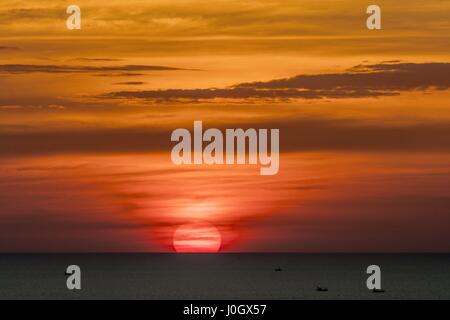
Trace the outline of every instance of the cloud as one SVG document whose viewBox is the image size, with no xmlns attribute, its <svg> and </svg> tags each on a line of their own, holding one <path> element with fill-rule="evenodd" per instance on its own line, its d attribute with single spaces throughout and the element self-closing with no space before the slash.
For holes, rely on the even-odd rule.
<svg viewBox="0 0 450 320">
<path fill-rule="evenodd" d="M 0 51 L 12 50 L 14 51 L 19 50 L 21 49 L 17 47 L 7 46 L 0 46 Z"/>
<path fill-rule="evenodd" d="M 450 86 L 450 77 L 447 76 L 450 72 L 450 63 L 423 63 L 419 64 L 411 63 L 379 63 L 381 64 L 363 65 L 359 65 L 354 67 L 343 73 L 311 75 L 301 75 L 290 78 L 264 82 L 244 83 L 237 86 L 237 88 L 278 89 L 295 89 L 318 90 L 364 90 L 371 91 L 375 90 L 390 91 L 397 91 L 423 89 L 434 87 L 441 89 L 448 89 Z"/>
<path fill-rule="evenodd" d="M 141 76 L 146 75 L 142 73 L 126 72 L 122 72 L 120 73 L 104 73 L 94 74 L 94 76 L 101 77 L 130 77 Z"/>
<path fill-rule="evenodd" d="M 84 58 L 80 57 L 73 60 L 79 61 L 83 61 L 100 62 L 114 62 L 121 61 L 124 59 L 108 58 Z"/>
<path fill-rule="evenodd" d="M 397 95 L 404 91 L 433 89 L 444 90 L 450 88 L 450 63 L 399 63 L 395 62 L 366 65 L 359 65 L 340 73 L 305 75 L 299 75 L 293 77 L 262 82 L 241 83 L 227 88 L 183 89 L 152 90 L 146 91 L 128 91 L 112 92 L 105 96 L 111 98 L 142 99 L 158 101 L 192 101 L 218 99 L 259 99 L 282 100 L 288 99 L 357 98 L 376 97 Z"/>
<path fill-rule="evenodd" d="M 67 108 L 63 105 L 56 104 L 38 105 L 24 105 L 13 104 L 9 105 L 0 105 L 0 110 L 12 110 L 31 109 L 47 109 L 62 110 Z"/>
<path fill-rule="evenodd" d="M 146 152 L 160 150 L 164 150 L 170 143 L 170 133 L 143 128 L 113 129 L 101 129 L 67 130 L 60 131 L 56 130 L 41 132 L 0 133 L 0 154 L 7 155 L 27 155 L 76 153 L 108 153 Z"/>
<path fill-rule="evenodd" d="M 161 71 L 184 70 L 185 69 L 163 66 L 136 65 L 114 66 L 85 66 L 51 65 L 42 65 L 20 64 L 2 64 L 0 67 L 0 73 L 22 74 L 31 73 L 86 73 L 107 72 L 111 71 L 116 73 L 121 71 L 128 72 Z"/>
<path fill-rule="evenodd" d="M 83 251 L 96 250 L 100 251 L 115 250 L 127 251 L 131 249 L 144 250 L 138 238 L 138 229 L 154 227 L 149 222 L 136 220 L 131 217 L 127 217 L 124 213 L 129 213 L 129 204 L 131 200 L 125 199 L 120 199 L 113 205 L 101 204 L 93 200 L 88 193 L 93 192 L 99 199 L 103 193 L 96 190 L 87 191 L 81 187 L 73 187 L 69 181 L 48 173 L 45 177 L 26 172 L 22 175 L 10 176 L 3 171 L 0 186 L 0 215 L 2 222 L 0 226 L 0 251 L 4 252 L 17 251 Z M 59 173 L 63 175 L 64 169 L 60 169 Z M 119 240 L 126 238 L 126 242 Z"/>
<path fill-rule="evenodd" d="M 283 152 L 332 151 L 397 152 L 450 152 L 450 128 L 447 123 L 420 123 L 412 125 L 362 124 L 356 121 L 325 119 L 290 119 L 289 121 L 260 123 L 243 123 L 236 127 L 243 128 L 279 128 L 282 133 L 280 137 L 280 147 Z M 106 128 L 91 128 L 68 130 L 57 129 L 38 132 L 34 130 L 0 132 L 0 156 L 28 156 L 52 154 L 110 154 L 162 152 L 169 152 L 174 144 L 170 141 L 171 129 L 135 127 L 114 129 Z M 226 126 L 217 128 L 224 130 Z"/>
<path fill-rule="evenodd" d="M 278 237 L 269 241 L 265 239 L 264 246 L 258 247 L 258 243 L 244 249 L 249 251 L 264 250 L 278 251 L 280 247 L 287 251 L 298 251 L 303 249 L 301 244 L 307 243 L 307 251 L 352 251 L 356 252 L 369 251 L 377 252 L 384 251 L 388 252 L 413 251 L 438 251 L 447 252 L 449 248 L 449 234 L 444 228 L 450 221 L 450 216 L 446 213 L 450 207 L 450 198 L 445 196 L 438 196 L 430 194 L 428 189 L 419 183 L 427 181 L 420 178 L 415 180 L 416 186 L 400 180 L 405 189 L 419 188 L 420 192 L 412 197 L 403 195 L 401 190 L 395 191 L 388 189 L 375 196 L 358 192 L 354 185 L 364 183 L 357 178 L 353 179 L 352 186 L 345 190 L 352 195 L 338 200 L 325 198 L 300 205 L 298 209 L 288 214 L 279 214 L 263 219 L 256 219 L 250 217 L 244 221 L 253 228 L 255 235 L 270 234 L 270 230 L 279 230 Z M 372 182 L 382 189 L 380 182 Z M 347 188 L 341 185 L 336 188 Z M 446 173 L 442 172 L 444 178 Z"/>
<path fill-rule="evenodd" d="M 141 85 L 145 84 L 145 82 L 137 81 L 131 81 L 127 82 L 123 82 L 115 83 L 117 85 Z"/>
</svg>

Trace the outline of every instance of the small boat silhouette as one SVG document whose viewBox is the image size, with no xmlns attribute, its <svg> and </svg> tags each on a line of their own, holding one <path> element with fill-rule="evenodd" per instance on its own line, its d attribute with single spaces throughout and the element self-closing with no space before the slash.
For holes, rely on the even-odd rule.
<svg viewBox="0 0 450 320">
<path fill-rule="evenodd" d="M 281 272 L 282 270 L 282 268 L 275 268 L 275 270 L 274 268 L 275 272 Z"/>
<path fill-rule="evenodd" d="M 328 290 L 328 288 L 319 286 L 316 286 L 316 291 L 321 292 L 327 292 Z"/>
<path fill-rule="evenodd" d="M 386 291 L 383 289 L 377 289 L 375 288 L 371 291 L 374 293 L 383 293 Z"/>
</svg>

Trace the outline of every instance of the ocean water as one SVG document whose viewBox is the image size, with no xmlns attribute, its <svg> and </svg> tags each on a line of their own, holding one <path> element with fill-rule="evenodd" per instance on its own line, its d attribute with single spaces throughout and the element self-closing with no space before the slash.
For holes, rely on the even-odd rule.
<svg viewBox="0 0 450 320">
<path fill-rule="evenodd" d="M 143 254 L 0 254 L 0 299 L 253 299 L 257 300 L 274 299 L 450 299 L 450 254 L 258 254 L 254 253 L 230 254 Z M 373 293 L 366 288 L 366 267 L 373 264 L 379 265 L 381 269 L 381 283 L 385 293 Z M 67 290 L 65 271 L 68 265 L 79 265 L 82 271 L 81 278 L 82 290 Z M 317 285 L 329 288 L 327 292 L 316 292 Z M 274 271 L 280 267 L 282 271 Z"/>
</svg>

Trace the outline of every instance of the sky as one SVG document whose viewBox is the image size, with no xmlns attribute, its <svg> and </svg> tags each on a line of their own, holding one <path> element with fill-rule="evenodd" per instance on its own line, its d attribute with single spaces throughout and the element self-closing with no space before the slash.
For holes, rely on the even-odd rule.
<svg viewBox="0 0 450 320">
<path fill-rule="evenodd" d="M 301 1 L 281 0 L 153 0 L 75 0 L 13 0 L 0 2 L 0 252 L 148 252 L 199 251 L 214 247 L 223 252 L 450 252 L 450 91 L 450 24 L 448 18 L 450 2 L 442 0 L 376 1 L 382 12 L 382 30 L 366 29 L 366 2 L 350 0 Z M 193 130 L 193 121 L 202 119 L 204 128 L 280 128 L 280 170 L 276 176 L 260 176 L 258 167 L 250 165 L 174 165 L 171 161 L 171 132 L 179 127 Z M 81 9 L 81 30 L 66 29 L 67 7 L 75 2 Z"/>
</svg>

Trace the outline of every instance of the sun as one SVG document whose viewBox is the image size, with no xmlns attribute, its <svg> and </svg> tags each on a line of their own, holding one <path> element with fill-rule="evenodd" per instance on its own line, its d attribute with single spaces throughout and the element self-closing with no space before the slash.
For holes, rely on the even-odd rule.
<svg viewBox="0 0 450 320">
<path fill-rule="evenodd" d="M 181 253 L 205 253 L 209 252 L 211 253 L 219 251 L 222 243 L 222 238 L 218 229 L 210 223 L 204 222 L 197 222 L 193 223 L 185 224 L 178 227 L 173 236 L 173 246 L 176 252 Z"/>
</svg>

